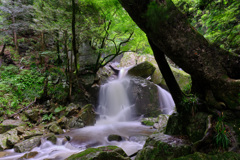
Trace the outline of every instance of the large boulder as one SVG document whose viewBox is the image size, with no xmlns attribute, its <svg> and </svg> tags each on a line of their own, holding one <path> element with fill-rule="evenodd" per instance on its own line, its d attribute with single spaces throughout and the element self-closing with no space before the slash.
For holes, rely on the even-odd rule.
<svg viewBox="0 0 240 160">
<path fill-rule="evenodd" d="M 137 160 L 162 160 L 171 159 L 179 157 L 189 155 L 187 154 L 191 154 L 191 147 L 189 143 L 187 141 L 170 136 L 158 133 L 159 134 L 154 134 L 149 137 L 146 142 L 142 150 L 137 154 L 136 159 Z"/>
<path fill-rule="evenodd" d="M 29 139 L 23 141 L 14 145 L 14 148 L 15 152 L 19 152 L 20 153 L 30 151 L 34 148 L 40 145 L 41 143 L 41 136 L 36 136 L 38 137 L 33 137 Z"/>
<path fill-rule="evenodd" d="M 122 67 L 128 67 L 136 65 L 146 61 L 150 62 L 156 69 L 153 73 L 151 77 L 152 82 L 153 82 L 156 84 L 161 84 L 162 86 L 166 86 L 166 83 L 159 69 L 156 61 L 155 60 L 154 56 L 150 55 L 139 55 L 135 53 L 131 52 L 126 52 L 121 60 L 120 65 Z M 191 83 L 191 79 L 190 75 L 180 69 L 174 68 L 176 67 L 171 66 L 171 69 L 181 89 L 187 88 L 190 83 Z"/>
<path fill-rule="evenodd" d="M 114 146 L 108 146 L 104 147 L 94 148 L 89 148 L 84 151 L 73 155 L 66 159 L 67 160 L 130 160 L 130 159 L 122 149 L 118 147 Z"/>
<path fill-rule="evenodd" d="M 0 134 L 0 150 L 4 150 L 8 148 L 12 148 L 14 144 L 17 144 L 15 143 L 19 142 L 20 138 L 18 137 L 18 133 L 17 129 L 13 129 L 11 130 L 10 130 L 7 132 L 3 134 Z"/>
<path fill-rule="evenodd" d="M 130 84 L 128 90 L 131 104 L 135 104 L 135 112 L 137 116 L 143 115 L 146 117 L 156 117 L 160 114 L 162 113 L 160 108 L 160 104 L 158 96 L 158 90 L 157 86 L 153 83 L 143 78 L 139 77 L 131 77 L 130 82 Z"/>
<path fill-rule="evenodd" d="M 134 66 L 128 70 L 128 74 L 134 76 L 139 76 L 145 78 L 146 78 L 152 75 L 154 72 L 156 68 L 149 62 L 148 61 L 144 61 L 144 62 L 138 64 Z"/>
<path fill-rule="evenodd" d="M 6 120 L 4 121 L 0 124 L 0 134 L 7 132 L 7 131 L 17 127 L 20 126 L 24 126 L 27 124 L 19 120 Z"/>
</svg>

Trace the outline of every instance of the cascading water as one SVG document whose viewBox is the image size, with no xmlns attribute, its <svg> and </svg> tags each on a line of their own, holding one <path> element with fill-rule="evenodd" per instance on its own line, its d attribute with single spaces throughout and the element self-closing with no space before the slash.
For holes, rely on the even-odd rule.
<svg viewBox="0 0 240 160">
<path fill-rule="evenodd" d="M 132 117 L 133 113 L 132 115 L 134 105 L 131 105 L 128 98 L 127 89 L 130 84 L 130 79 L 126 77 L 127 71 L 126 69 L 122 69 L 119 73 L 118 79 L 113 80 L 101 86 L 99 94 L 99 105 L 96 111 L 100 114 L 100 118 L 97 121 L 95 125 L 73 130 L 63 135 L 60 135 L 58 139 L 57 144 L 53 144 L 46 140 L 42 139 L 42 142 L 40 146 L 33 149 L 32 151 L 38 152 L 37 156 L 28 160 L 36 160 L 51 159 L 62 160 L 75 153 L 81 152 L 82 151 L 89 147 L 97 147 L 102 146 L 113 145 L 121 147 L 129 156 L 136 152 L 142 148 L 145 142 L 147 135 L 151 134 L 154 130 L 149 127 L 141 125 L 140 121 L 131 121 L 137 117 Z M 175 105 L 169 93 L 158 86 L 159 91 L 160 107 L 164 114 L 171 114 L 174 110 L 173 108 Z M 10 160 L 17 159 L 23 156 L 26 153 L 15 153 L 13 149 L 7 151 L 10 155 L 6 157 L 0 158 L 0 160 Z M 123 141 L 118 142 L 116 141 L 108 141 L 108 136 L 113 134 L 123 137 Z M 71 137 L 71 141 L 64 141 L 62 137 L 67 136 Z"/>
</svg>

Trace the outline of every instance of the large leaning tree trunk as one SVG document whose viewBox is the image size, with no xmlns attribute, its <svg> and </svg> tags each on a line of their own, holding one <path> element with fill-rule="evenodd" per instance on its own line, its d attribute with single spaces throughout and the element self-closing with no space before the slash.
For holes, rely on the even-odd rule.
<svg viewBox="0 0 240 160">
<path fill-rule="evenodd" d="M 225 108 L 233 110 L 240 110 L 240 56 L 233 53 L 230 53 L 220 48 L 217 45 L 211 44 L 189 24 L 185 15 L 180 12 L 170 0 L 119 0 L 119 1 L 139 27 L 145 32 L 149 40 L 179 66 L 185 71 L 191 75 L 193 86 L 193 90 L 200 95 L 200 97 L 213 106 L 217 107 L 218 109 Z"/>
</svg>

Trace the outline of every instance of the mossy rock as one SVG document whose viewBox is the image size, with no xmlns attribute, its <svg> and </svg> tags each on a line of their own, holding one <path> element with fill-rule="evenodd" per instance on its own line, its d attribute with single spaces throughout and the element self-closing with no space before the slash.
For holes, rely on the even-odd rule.
<svg viewBox="0 0 240 160">
<path fill-rule="evenodd" d="M 240 158 L 240 154 L 238 153 L 232 152 L 228 152 L 222 153 L 211 155 L 206 154 L 197 152 L 193 153 L 195 154 L 192 154 L 178 158 L 174 159 L 175 160 L 239 160 Z"/>
<path fill-rule="evenodd" d="M 73 155 L 67 158 L 66 160 L 130 160 L 130 159 L 122 149 L 118 147 L 114 146 L 108 146 L 104 147 L 94 148 L 89 148 L 84 151 Z"/>
<path fill-rule="evenodd" d="M 33 137 L 31 138 L 16 144 L 15 146 L 14 144 L 14 148 L 15 152 L 19 152 L 20 153 L 30 151 L 34 148 L 40 145 L 41 143 L 41 136 L 36 136 L 38 137 Z"/>
<path fill-rule="evenodd" d="M 107 141 L 122 141 L 123 139 L 121 136 L 117 135 L 109 135 L 107 139 L 109 140 Z"/>
<path fill-rule="evenodd" d="M 14 129 L 10 130 L 7 132 L 3 134 L 0 134 L 0 150 L 4 150 L 10 148 L 12 148 L 14 144 L 18 143 L 20 140 L 19 136 L 18 138 L 18 133 L 17 129 Z"/>
<path fill-rule="evenodd" d="M 141 124 L 148 126 L 154 126 L 154 124 L 158 122 L 158 118 L 144 118 L 141 120 Z"/>
<path fill-rule="evenodd" d="M 4 133 L 10 130 L 19 126 L 26 126 L 26 123 L 23 122 L 19 120 L 7 120 L 3 121 L 0 125 L 0 134 Z"/>
<path fill-rule="evenodd" d="M 95 124 L 96 120 L 96 114 L 94 110 L 94 106 L 92 104 L 88 104 L 83 107 L 78 115 L 78 118 L 79 116 L 82 120 L 84 124 L 84 126 L 90 126 Z"/>
<path fill-rule="evenodd" d="M 141 63 L 136 65 L 130 69 L 128 70 L 128 74 L 134 76 L 139 76 L 145 78 L 146 78 L 152 75 L 156 68 L 151 63 L 147 61 L 145 61 Z"/>
<path fill-rule="evenodd" d="M 142 150 L 137 154 L 136 159 L 137 160 L 166 160 L 175 158 L 191 154 L 191 147 L 189 143 L 187 141 L 170 136 L 158 133 L 159 134 L 154 134 L 149 137 L 146 142 Z"/>
</svg>

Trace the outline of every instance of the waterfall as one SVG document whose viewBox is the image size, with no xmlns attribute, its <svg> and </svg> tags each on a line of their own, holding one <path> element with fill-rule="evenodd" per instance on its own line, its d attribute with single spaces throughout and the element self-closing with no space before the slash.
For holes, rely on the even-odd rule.
<svg viewBox="0 0 240 160">
<path fill-rule="evenodd" d="M 109 119 L 110 121 L 114 120 L 115 121 L 127 121 L 131 119 L 131 110 L 132 106 L 130 105 L 128 96 L 127 92 L 127 88 L 130 82 L 129 78 L 125 76 L 127 74 L 127 70 L 123 69 L 121 69 L 120 73 L 119 71 L 118 79 L 113 80 L 101 86 L 99 96 L 99 105 L 97 110 L 100 115 L 101 119 Z"/>
<path fill-rule="evenodd" d="M 157 84 L 158 89 L 158 93 L 160 105 L 160 109 L 162 110 L 163 114 L 166 114 L 171 115 L 174 111 L 175 113 L 175 104 L 171 95 L 171 94 L 159 86 Z"/>
</svg>

